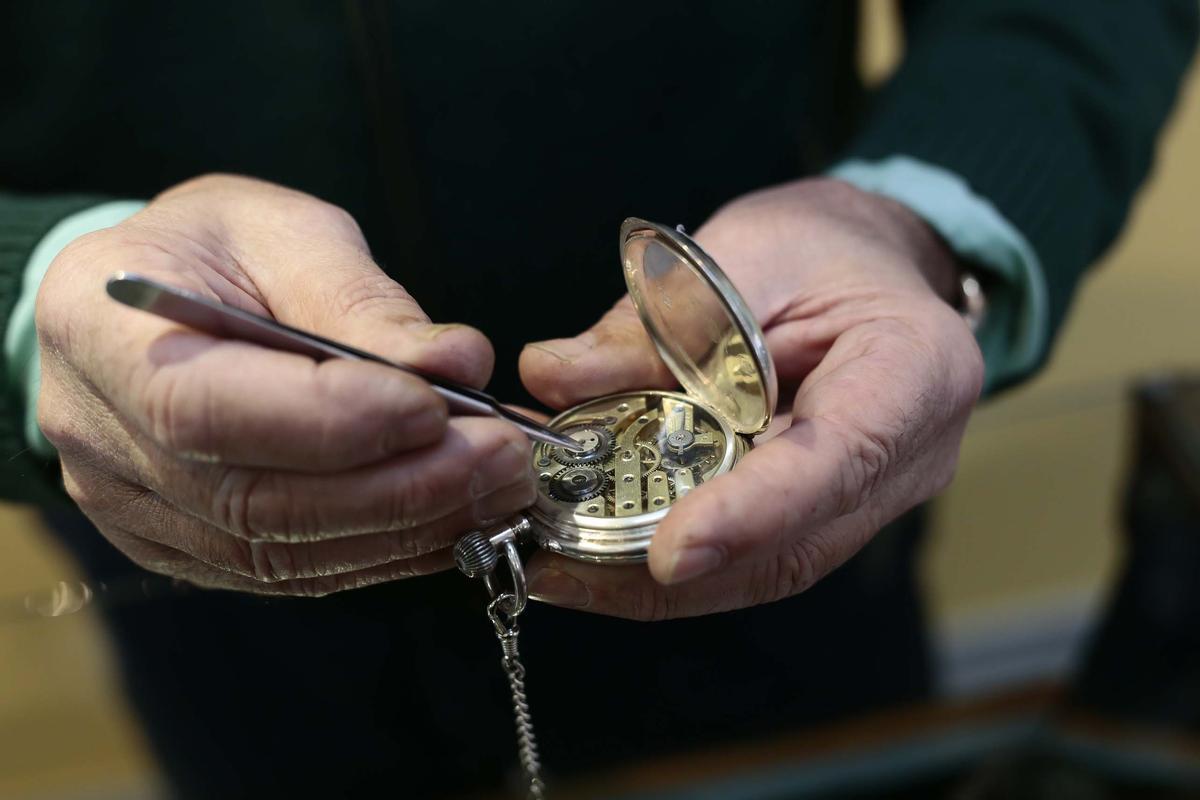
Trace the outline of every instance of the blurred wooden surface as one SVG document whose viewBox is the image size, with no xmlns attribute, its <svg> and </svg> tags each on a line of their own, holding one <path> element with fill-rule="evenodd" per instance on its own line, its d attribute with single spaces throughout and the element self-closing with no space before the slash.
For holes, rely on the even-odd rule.
<svg viewBox="0 0 1200 800">
<path fill-rule="evenodd" d="M 56 617 L 39 616 L 36 609 L 45 606 L 59 581 L 76 583 L 79 572 L 57 545 L 41 532 L 36 520 L 25 510 L 0 505 L 0 798 L 28 799 L 90 797 L 137 798 L 153 791 L 156 774 L 137 726 L 117 690 L 111 654 L 98 618 L 92 609 Z"/>
</svg>

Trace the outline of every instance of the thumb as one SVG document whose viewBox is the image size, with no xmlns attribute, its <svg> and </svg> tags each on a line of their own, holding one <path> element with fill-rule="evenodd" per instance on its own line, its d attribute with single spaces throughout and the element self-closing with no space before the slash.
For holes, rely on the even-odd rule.
<svg viewBox="0 0 1200 800">
<path fill-rule="evenodd" d="M 482 334 L 465 326 L 433 325 L 413 297 L 384 273 L 373 260 L 361 229 L 348 212 L 304 193 L 243 176 L 211 175 L 185 182 L 157 197 L 144 213 L 158 218 L 157 225 L 181 229 L 209 271 L 214 268 L 268 309 L 277 320 L 468 385 L 484 386 L 495 361 L 491 345 Z"/>
<path fill-rule="evenodd" d="M 519 361 L 520 375 L 527 389 L 539 400 L 554 408 L 561 408 L 589 399 L 623 390 L 673 387 L 676 382 L 657 352 L 628 296 L 625 296 L 590 329 L 576 337 L 531 343 L 524 348 Z"/>
<path fill-rule="evenodd" d="M 488 339 L 476 329 L 460 324 L 434 324 L 415 299 L 398 283 L 390 278 L 374 263 L 365 247 L 343 246 L 335 258 L 324 257 L 287 281 L 281 297 L 269 297 L 271 309 L 281 321 L 308 328 L 321 335 L 469 386 L 483 387 L 490 377 L 494 363 L 494 352 Z"/>
</svg>

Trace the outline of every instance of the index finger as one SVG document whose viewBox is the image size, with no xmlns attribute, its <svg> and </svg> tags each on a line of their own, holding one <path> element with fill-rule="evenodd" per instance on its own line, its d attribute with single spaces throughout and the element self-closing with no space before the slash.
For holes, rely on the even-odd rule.
<svg viewBox="0 0 1200 800">
<path fill-rule="evenodd" d="M 436 442 L 445 431 L 448 415 L 445 402 L 424 380 L 372 363 L 334 360 L 317 363 L 308 358 L 240 342 L 214 339 L 105 300 L 89 304 L 74 325 L 85 335 L 76 338 L 80 352 L 74 362 L 124 418 L 169 451 L 182 456 L 237 465 L 313 472 L 340 471 Z"/>
</svg>

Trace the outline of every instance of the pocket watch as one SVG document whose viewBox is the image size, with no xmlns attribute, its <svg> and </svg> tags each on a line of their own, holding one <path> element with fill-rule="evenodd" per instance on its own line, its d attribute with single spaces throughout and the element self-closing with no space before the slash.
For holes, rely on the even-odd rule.
<svg viewBox="0 0 1200 800">
<path fill-rule="evenodd" d="M 561 412 L 547 426 L 576 440 L 584 449 L 574 451 L 548 443 L 536 443 L 531 454 L 538 479 L 538 499 L 528 512 L 529 537 L 545 549 L 577 559 L 603 563 L 644 562 L 655 529 L 676 502 L 698 486 L 730 470 L 752 446 L 751 437 L 767 428 L 777 398 L 776 378 L 764 337 L 747 305 L 711 257 L 680 230 L 632 218 L 625 221 L 620 230 L 620 259 L 629 294 L 649 337 L 684 391 L 640 390 L 597 398 Z"/>
<path fill-rule="evenodd" d="M 545 441 L 533 444 L 531 457 L 538 480 L 537 501 L 524 513 L 491 530 L 469 534 L 473 539 L 488 538 L 494 549 L 504 541 L 503 531 L 570 558 L 602 563 L 644 562 L 656 527 L 673 505 L 698 486 L 729 471 L 752 446 L 752 437 L 767 428 L 777 399 L 777 382 L 765 339 L 747 304 L 715 262 L 682 230 L 630 217 L 620 228 L 620 259 L 629 294 L 644 327 L 664 362 L 682 387 L 682 391 L 645 390 L 624 392 L 593 399 L 559 413 L 546 426 L 575 440 L 574 450 Z M 458 550 L 464 572 L 479 572 L 466 541 Z"/>
<path fill-rule="evenodd" d="M 469 577 L 482 577 L 492 598 L 487 611 L 502 645 L 502 662 L 512 690 L 520 757 L 531 797 L 541 797 L 542 783 L 517 644 L 517 618 L 528 602 L 525 580 L 517 545 L 526 541 L 571 558 L 611 565 L 644 562 L 655 530 L 672 506 L 695 488 L 731 470 L 752 446 L 752 437 L 767 428 L 777 400 L 777 381 L 764 336 L 746 303 L 714 261 L 683 231 L 632 217 L 620 227 L 620 259 L 629 294 L 644 328 L 683 391 L 644 390 L 623 392 L 590 400 L 559 413 L 546 426 L 576 441 L 573 449 L 543 440 L 533 444 L 531 457 L 538 479 L 537 500 L 526 511 L 492 528 L 468 533 L 457 541 L 454 551 L 457 567 Z M 508 587 L 499 589 L 495 572 L 502 558 L 508 565 Z"/>
</svg>

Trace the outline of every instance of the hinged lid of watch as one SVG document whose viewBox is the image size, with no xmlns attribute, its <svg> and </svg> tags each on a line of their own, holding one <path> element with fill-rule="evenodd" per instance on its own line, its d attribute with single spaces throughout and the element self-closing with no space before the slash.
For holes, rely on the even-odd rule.
<svg viewBox="0 0 1200 800">
<path fill-rule="evenodd" d="M 688 393 L 724 417 L 733 430 L 746 435 L 760 432 L 768 426 L 777 400 L 777 381 L 764 336 L 748 306 L 712 258 L 683 232 L 631 217 L 622 224 L 620 240 L 621 261 L 629 293 L 644 326 L 668 367 Z"/>
</svg>

